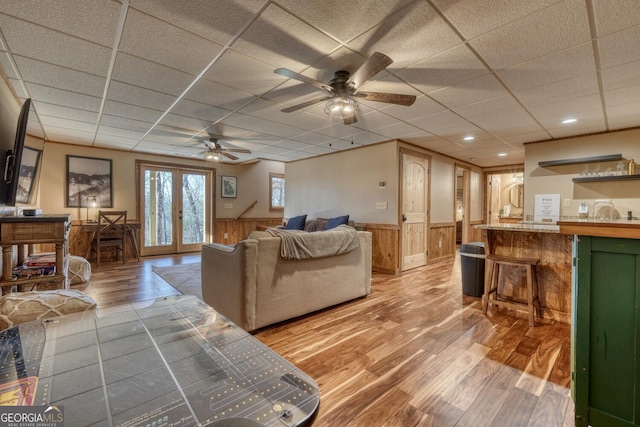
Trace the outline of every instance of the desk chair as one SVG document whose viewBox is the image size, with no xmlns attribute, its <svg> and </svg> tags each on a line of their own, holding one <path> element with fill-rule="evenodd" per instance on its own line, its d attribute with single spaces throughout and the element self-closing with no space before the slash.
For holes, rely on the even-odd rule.
<svg viewBox="0 0 640 427">
<path fill-rule="evenodd" d="M 116 251 L 116 259 L 119 251 L 121 253 L 123 265 L 126 262 L 125 247 L 127 228 L 127 211 L 99 211 L 98 216 L 98 228 L 94 239 L 92 242 L 92 248 L 96 253 L 96 262 L 98 266 L 100 265 L 101 249 L 105 247 L 114 247 Z"/>
</svg>

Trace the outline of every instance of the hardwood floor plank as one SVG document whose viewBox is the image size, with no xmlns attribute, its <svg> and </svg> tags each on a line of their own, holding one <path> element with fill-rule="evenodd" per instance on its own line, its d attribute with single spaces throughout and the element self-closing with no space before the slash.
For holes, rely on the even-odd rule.
<svg viewBox="0 0 640 427">
<path fill-rule="evenodd" d="M 396 276 L 373 273 L 371 295 L 256 331 L 254 336 L 299 367 L 319 384 L 322 401 L 313 426 L 353 426 L 357 427 L 400 426 L 519 426 L 573 426 L 573 403 L 569 395 L 570 375 L 570 326 L 542 318 L 534 328 L 529 327 L 526 314 L 501 308 L 492 308 L 487 316 L 482 314 L 480 299 L 463 295 L 460 280 L 460 262 L 457 258 L 408 271 Z M 84 291 L 97 301 L 101 310 L 118 311 L 118 305 L 176 294 L 176 290 L 154 273 L 150 267 L 200 262 L 200 253 L 162 257 L 143 257 L 140 263 L 108 263 L 94 269 L 90 283 L 72 286 Z"/>
</svg>

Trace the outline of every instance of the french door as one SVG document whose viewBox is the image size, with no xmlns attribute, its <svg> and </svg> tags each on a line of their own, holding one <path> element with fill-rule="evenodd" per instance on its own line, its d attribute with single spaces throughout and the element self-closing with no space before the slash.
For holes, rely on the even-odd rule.
<svg viewBox="0 0 640 427">
<path fill-rule="evenodd" d="M 143 218 L 141 234 L 142 238 L 141 255 L 156 255 L 200 251 L 202 244 L 210 242 L 211 213 L 212 171 L 157 165 L 142 164 L 139 171 L 140 191 L 140 209 Z"/>
</svg>

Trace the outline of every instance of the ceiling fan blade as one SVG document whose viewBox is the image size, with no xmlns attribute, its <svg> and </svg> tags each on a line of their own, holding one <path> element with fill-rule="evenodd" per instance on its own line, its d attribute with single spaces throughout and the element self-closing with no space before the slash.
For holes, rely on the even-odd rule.
<svg viewBox="0 0 640 427">
<path fill-rule="evenodd" d="M 233 148 L 222 148 L 221 151 L 232 152 L 243 153 L 247 154 L 251 154 L 251 151 L 247 149 Z"/>
<path fill-rule="evenodd" d="M 323 98 L 319 98 L 309 101 L 290 107 L 280 110 L 283 112 L 288 113 L 296 111 L 321 102 L 324 101 L 331 99 L 333 97 L 321 97 Z"/>
<path fill-rule="evenodd" d="M 369 101 L 383 102 L 393 104 L 408 106 L 412 105 L 416 101 L 416 96 L 412 95 L 397 94 L 391 93 L 369 92 L 359 92 L 355 95 L 359 98 Z"/>
<path fill-rule="evenodd" d="M 220 154 L 232 160 L 238 160 L 239 158 L 234 155 L 230 154 L 225 151 L 220 151 Z"/>
<path fill-rule="evenodd" d="M 324 90 L 333 93 L 335 89 L 328 85 L 311 78 L 307 77 L 303 75 L 284 68 L 279 68 L 275 70 L 274 69 L 274 73 L 290 78 L 298 80 L 311 85 L 321 90 Z"/>
<path fill-rule="evenodd" d="M 345 125 L 349 125 L 357 122 L 357 118 L 355 114 L 354 114 L 349 117 L 343 117 L 343 121 Z"/>
<path fill-rule="evenodd" d="M 358 88 L 373 76 L 387 67 L 393 62 L 391 58 L 379 52 L 376 52 L 348 79 L 347 84 L 353 83 L 356 89 Z"/>
</svg>

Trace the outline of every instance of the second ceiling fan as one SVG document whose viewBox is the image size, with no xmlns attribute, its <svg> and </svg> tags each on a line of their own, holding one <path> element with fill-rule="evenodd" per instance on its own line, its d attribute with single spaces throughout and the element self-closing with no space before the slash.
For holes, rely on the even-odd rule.
<svg viewBox="0 0 640 427">
<path fill-rule="evenodd" d="M 280 111 L 288 113 L 326 101 L 325 112 L 331 116 L 341 119 L 347 125 L 357 122 L 356 114 L 358 110 L 357 99 L 409 106 L 415 102 L 416 97 L 412 95 L 363 91 L 358 90 L 366 81 L 390 65 L 393 61 L 387 56 L 376 51 L 352 76 L 349 71 L 341 70 L 335 72 L 333 79 L 326 84 L 284 68 L 279 68 L 273 71 L 282 76 L 298 80 L 311 85 L 320 90 L 328 92 L 326 96 L 318 98 L 282 110 Z"/>
</svg>

